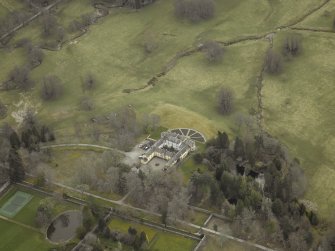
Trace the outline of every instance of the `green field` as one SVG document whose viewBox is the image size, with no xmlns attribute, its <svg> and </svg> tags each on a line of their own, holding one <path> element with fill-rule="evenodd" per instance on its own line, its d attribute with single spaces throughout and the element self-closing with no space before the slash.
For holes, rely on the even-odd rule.
<svg viewBox="0 0 335 251">
<path fill-rule="evenodd" d="M 217 237 L 209 236 L 204 244 L 200 250 L 203 251 L 257 251 L 260 249 L 249 247 L 251 246 L 246 245 L 233 241 Z"/>
<path fill-rule="evenodd" d="M 241 42 L 226 48 L 223 63 L 215 65 L 209 64 L 201 53 L 195 53 L 178 61 L 177 65 L 165 76 L 159 79 L 156 86 L 130 94 L 123 93 L 124 89 L 143 87 L 155 74 L 159 73 L 178 52 L 191 48 L 208 39 L 223 41 L 254 35 L 260 35 L 275 31 L 274 46 L 280 48 L 282 39 L 292 30 L 288 29 L 277 30 L 277 27 L 293 23 L 324 2 L 323 0 L 270 1 L 266 0 L 218 0 L 216 6 L 216 16 L 212 20 L 196 24 L 178 20 L 173 16 L 173 0 L 159 1 L 137 12 L 126 9 L 113 9 L 110 14 L 91 27 L 85 35 L 65 44 L 60 51 L 45 51 L 46 56 L 42 65 L 33 70 L 32 75 L 37 84 L 32 91 L 25 93 L 14 91 L 0 93 L 1 101 L 9 105 L 9 113 L 20 110 L 28 98 L 37 111 L 41 120 L 53 126 L 59 139 L 71 141 L 75 139 L 73 125 L 76 121 L 87 127 L 89 123 L 88 119 L 95 115 L 106 114 L 119 106 L 131 104 L 138 113 L 155 113 L 161 116 L 161 123 L 165 128 L 186 127 L 194 128 L 202 132 L 208 137 L 214 136 L 219 129 L 234 135 L 235 117 L 238 113 L 247 114 L 252 110 L 257 110 L 257 102 L 255 84 L 262 66 L 264 55 L 270 44 L 264 39 Z M 266 75 L 264 81 L 264 125 L 267 130 L 285 144 L 295 157 L 299 158 L 306 172 L 309 182 L 306 198 L 317 204 L 321 216 L 329 218 L 335 205 L 334 160 L 333 150 L 335 145 L 334 130 L 335 107 L 333 82 L 334 78 L 334 34 L 330 33 L 294 31 L 301 34 L 303 41 L 303 51 L 302 55 L 285 63 L 283 74 L 273 77 Z M 46 103 L 39 98 L 41 78 L 48 74 L 56 74 L 63 80 L 65 88 L 64 96 L 59 100 Z M 298 27 L 331 29 L 335 5 L 333 0 L 323 7 L 294 26 Z M 88 1 L 75 0 L 63 4 L 55 11 L 59 23 L 65 26 L 82 14 L 94 11 Z M 91 95 L 96 107 L 94 112 L 83 112 L 78 109 L 78 101 L 83 94 L 80 88 L 82 78 L 89 72 L 93 73 L 99 81 L 98 89 Z M 236 110 L 231 116 L 222 117 L 215 111 L 217 90 L 223 85 L 228 86 L 235 91 L 236 99 Z M 9 71 L 16 65 L 22 65 L 26 60 L 24 51 L 20 49 L 5 50 L 0 49 L 0 81 L 5 80 Z M 10 44 L 21 38 L 30 37 L 36 44 L 41 41 L 40 19 L 36 21 L 18 32 Z M 147 34 L 152 34 L 158 47 L 151 55 L 144 52 L 143 43 Z M 183 172 L 187 178 L 193 170 L 187 164 Z M 14 119 L 9 115 L 4 121 L 14 123 Z M 24 100 L 20 107 L 19 100 Z"/>
<path fill-rule="evenodd" d="M 301 33 L 303 40 L 303 50 L 302 55 L 297 58 L 285 63 L 285 73 L 275 78 L 268 76 L 265 79 L 264 93 L 265 115 L 265 124 L 269 132 L 275 135 L 288 146 L 293 155 L 300 159 L 309 179 L 306 197 L 317 204 L 321 215 L 330 216 L 333 212 L 335 205 L 335 196 L 333 196 L 335 189 L 334 183 L 335 171 L 335 157 L 334 153 L 335 141 L 335 127 L 333 126 L 335 122 L 335 102 L 333 98 L 335 94 L 335 89 L 331 80 L 335 76 L 333 70 L 335 66 L 334 60 L 335 58 L 332 52 L 335 48 L 335 44 L 330 42 L 334 35 L 328 34 L 305 33 Z M 277 42 L 283 37 L 278 36 Z M 311 75 L 311 69 L 318 69 L 313 71 Z"/>
<path fill-rule="evenodd" d="M 109 224 L 108 225 L 110 228 L 120 232 L 127 233 L 130 226 L 131 227 L 136 229 L 138 233 L 141 233 L 143 231 L 146 233 L 148 241 L 150 242 L 155 236 L 157 233 L 157 231 L 155 229 L 148 227 L 147 226 L 134 223 L 125 221 L 121 219 L 117 218 L 113 218 Z"/>
<path fill-rule="evenodd" d="M 0 236 L 0 250 L 6 251 L 9 250 L 22 251 L 26 251 L 29 246 L 29 250 L 40 251 L 46 251 L 53 246 L 45 240 L 45 236 L 39 232 L 36 232 L 18 225 L 0 219 L 0 227 L 1 231 Z"/>
<path fill-rule="evenodd" d="M 126 233 L 128 232 L 128 228 L 131 227 L 135 228 L 139 233 L 143 231 L 147 234 L 147 236 L 149 243 L 150 251 L 163 251 L 170 250 L 168 251 L 181 250 L 185 251 L 189 250 L 191 251 L 195 247 L 197 242 L 190 239 L 184 238 L 177 235 L 172 234 L 165 232 L 163 232 L 147 226 L 131 222 L 122 219 L 116 218 L 112 218 L 111 223 L 110 221 L 109 226 L 112 230 L 121 232 Z"/>
<path fill-rule="evenodd" d="M 159 233 L 157 237 L 154 241 L 152 245 L 150 247 L 150 251 L 164 251 L 181 250 L 185 251 L 189 250 L 193 250 L 197 243 L 196 241 L 186 238 L 167 233 Z"/>
</svg>

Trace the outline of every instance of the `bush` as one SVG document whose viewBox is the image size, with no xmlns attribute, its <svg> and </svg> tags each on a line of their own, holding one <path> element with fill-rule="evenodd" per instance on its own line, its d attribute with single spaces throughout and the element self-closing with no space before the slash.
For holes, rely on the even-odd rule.
<svg viewBox="0 0 335 251">
<path fill-rule="evenodd" d="M 3 104 L 0 100 L 0 119 L 5 118 L 7 115 L 7 108 L 5 104 Z"/>
<path fill-rule="evenodd" d="M 218 99 L 218 108 L 219 112 L 223 115 L 226 115 L 232 112 L 233 111 L 234 99 L 234 95 L 231 89 L 224 87 L 222 87 L 219 92 Z"/>
<path fill-rule="evenodd" d="M 213 41 L 209 41 L 205 43 L 203 47 L 203 51 L 208 61 L 211 62 L 216 63 L 221 61 L 223 57 L 224 51 L 224 50 L 218 42 Z"/>
<path fill-rule="evenodd" d="M 85 236 L 87 232 L 85 228 L 86 227 L 81 226 L 77 228 L 76 233 L 78 239 L 83 239 Z"/>
<path fill-rule="evenodd" d="M 203 156 L 199 153 L 196 153 L 193 157 L 194 162 L 197 164 L 201 164 L 203 160 Z"/>
<path fill-rule="evenodd" d="M 193 22 L 197 22 L 203 20 L 207 20 L 213 17 L 214 15 L 215 10 L 215 6 L 213 0 L 176 0 L 175 3 L 175 15 L 179 18 L 185 18 Z"/>
<path fill-rule="evenodd" d="M 281 56 L 277 53 L 271 49 L 267 52 L 265 60 L 265 70 L 270 74 L 278 74 L 282 72 L 282 69 L 283 65 Z"/>
<path fill-rule="evenodd" d="M 45 101 L 54 100 L 60 97 L 63 93 L 63 86 L 60 79 L 56 76 L 54 75 L 51 75 L 44 77 L 41 90 L 41 96 Z"/>
<path fill-rule="evenodd" d="M 80 100 L 79 105 L 80 109 L 84 111 L 92 111 L 94 108 L 94 104 L 92 100 L 88 97 L 82 97 Z"/>
</svg>

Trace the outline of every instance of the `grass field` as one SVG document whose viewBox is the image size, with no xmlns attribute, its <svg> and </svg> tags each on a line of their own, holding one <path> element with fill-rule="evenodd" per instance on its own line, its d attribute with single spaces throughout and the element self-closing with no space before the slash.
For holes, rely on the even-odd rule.
<svg viewBox="0 0 335 251">
<path fill-rule="evenodd" d="M 33 70 L 32 75 L 37 84 L 31 92 L 20 94 L 16 91 L 0 92 L 1 101 L 9 105 L 9 113 L 21 109 L 15 106 L 24 97 L 28 97 L 37 109 L 41 119 L 55 128 L 58 137 L 71 137 L 74 121 L 81 122 L 85 128 L 88 124 L 88 119 L 94 115 L 105 114 L 119 106 L 131 104 L 138 113 L 155 113 L 161 116 L 161 125 L 168 128 L 181 127 L 192 127 L 202 132 L 208 137 L 214 136 L 219 129 L 233 134 L 235 115 L 239 113 L 246 114 L 257 107 L 255 83 L 263 62 L 264 54 L 270 44 L 264 40 L 242 42 L 226 48 L 223 63 L 216 65 L 208 64 L 201 53 L 182 58 L 168 74 L 159 80 L 156 86 L 136 93 L 128 94 L 121 92 L 125 89 L 143 87 L 150 78 L 159 72 L 179 51 L 194 47 L 208 39 L 225 40 L 276 31 L 276 27 L 291 23 L 321 4 L 323 0 L 274 1 L 262 0 L 236 1 L 224 0 L 217 1 L 216 16 L 212 20 L 196 24 L 178 20 L 174 17 L 172 1 L 159 0 L 154 4 L 136 12 L 125 9 L 113 9 L 110 15 L 99 20 L 97 24 L 90 27 L 90 31 L 72 43 L 68 43 L 59 51 L 45 51 L 45 60 L 41 66 Z M 334 165 L 334 100 L 334 88 L 332 84 L 334 77 L 334 34 L 302 32 L 304 53 L 298 58 L 286 63 L 284 74 L 275 77 L 265 76 L 264 87 L 265 129 L 285 143 L 288 147 L 301 161 L 310 182 L 306 197 L 319 205 L 319 211 L 325 217 L 329 217 L 335 205 Z M 56 74 L 63 80 L 65 88 L 65 94 L 60 100 L 46 103 L 42 102 L 39 96 L 41 78 L 48 74 Z M 78 110 L 78 101 L 83 94 L 80 88 L 81 80 L 88 72 L 95 73 L 99 82 L 98 89 L 91 95 L 97 109 L 90 114 Z M 56 11 L 59 21 L 65 26 L 82 14 L 94 11 L 88 1 L 74 0 L 60 6 Z M 217 90 L 223 85 L 228 86 L 234 90 L 236 97 L 236 112 L 229 116 L 223 117 L 215 111 Z M 331 28 L 335 3 L 331 2 L 295 26 L 318 28 Z M 26 60 L 24 51 L 16 49 L 8 50 L 0 49 L 0 81 L 5 80 L 9 71 L 15 65 L 22 65 Z M 18 32 L 12 43 L 19 38 L 30 37 L 37 44 L 40 40 L 40 21 L 36 20 Z M 151 55 L 145 53 L 142 45 L 147 33 L 153 34 L 158 47 Z M 287 31 L 283 29 L 274 38 L 275 47 L 279 46 Z M 190 175 L 192 168 L 186 167 L 185 176 Z M 14 122 L 12 117 L 8 116 L 4 121 Z"/>
<path fill-rule="evenodd" d="M 202 251 L 257 251 L 260 249 L 253 248 L 249 246 L 241 244 L 237 242 L 224 239 L 221 239 L 218 237 L 209 236 L 207 240 L 204 245 L 199 249 Z"/>
<path fill-rule="evenodd" d="M 181 250 L 185 251 L 189 250 L 191 251 L 197 244 L 197 242 L 193 240 L 167 233 L 164 233 L 160 232 L 154 242 L 150 247 L 150 251 L 164 251 Z"/>
<path fill-rule="evenodd" d="M 334 149 L 335 145 L 335 103 L 334 101 L 335 89 L 331 80 L 335 77 L 333 70 L 335 66 L 334 60 L 335 58 L 332 52 L 335 48 L 335 44 L 331 42 L 335 35 L 329 34 L 323 34 L 307 33 L 301 33 L 303 40 L 303 52 L 299 57 L 285 63 L 285 69 L 284 73 L 277 77 L 266 76 L 264 88 L 265 124 L 269 132 L 281 139 L 289 148 L 293 155 L 300 159 L 307 175 L 309 182 L 306 197 L 317 204 L 321 215 L 326 216 L 332 216 L 335 203 L 335 185 L 333 181 L 335 176 L 335 169 L 334 165 L 335 161 Z M 282 37 L 279 36 L 276 40 L 279 46 Z M 311 69 L 315 69 L 311 73 Z"/>
<path fill-rule="evenodd" d="M 144 225 L 137 224 L 132 222 L 125 221 L 121 219 L 117 218 L 112 218 L 112 219 L 108 225 L 111 229 L 125 233 L 127 233 L 130 226 L 131 227 L 136 229 L 138 233 L 141 233 L 143 230 L 146 234 L 149 242 L 154 238 L 157 233 L 157 232 L 155 229 L 148 227 Z"/>
<path fill-rule="evenodd" d="M 21 226 L 0 219 L 0 227 L 1 231 L 0 236 L 0 250 L 7 251 L 7 250 L 24 251 L 30 250 L 39 251 L 46 251 L 53 246 L 45 240 L 45 236 L 39 232 L 32 231 L 31 229 L 27 229 Z"/>
<path fill-rule="evenodd" d="M 146 233 L 149 241 L 150 251 L 163 251 L 170 250 L 168 251 L 177 250 L 181 250 L 185 251 L 190 250 L 195 247 L 196 243 L 195 241 L 172 234 L 164 232 L 142 225 L 116 218 L 112 218 L 111 222 L 109 223 L 109 227 L 114 230 L 122 232 L 127 233 L 130 226 L 136 229 L 139 233 L 143 231 Z"/>
</svg>

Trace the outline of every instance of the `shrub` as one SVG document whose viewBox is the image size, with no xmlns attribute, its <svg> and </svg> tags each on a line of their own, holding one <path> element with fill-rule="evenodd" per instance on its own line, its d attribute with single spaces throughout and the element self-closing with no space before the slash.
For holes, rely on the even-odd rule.
<svg viewBox="0 0 335 251">
<path fill-rule="evenodd" d="M 7 108 L 5 104 L 3 104 L 0 100 L 0 119 L 5 118 L 7 115 Z"/>
<path fill-rule="evenodd" d="M 84 111 L 92 111 L 94 108 L 94 104 L 92 100 L 88 97 L 82 97 L 80 100 L 79 105 L 80 109 Z"/>
<path fill-rule="evenodd" d="M 281 56 L 277 53 L 271 49 L 267 52 L 265 60 L 265 70 L 270 74 L 278 74 L 282 72 L 282 69 L 283 65 Z"/>
<path fill-rule="evenodd" d="M 213 17 L 214 15 L 215 10 L 215 6 L 213 0 L 176 0 L 175 3 L 175 15 L 179 18 L 185 18 L 193 22 L 197 22 L 203 20 L 207 20 Z"/>
<path fill-rule="evenodd" d="M 86 227 L 81 226 L 77 228 L 76 233 L 78 239 L 83 239 L 85 236 L 87 232 L 85 228 Z"/>
<path fill-rule="evenodd" d="M 213 41 L 209 41 L 205 43 L 203 47 L 203 51 L 208 61 L 214 63 L 219 62 L 222 60 L 224 52 L 224 50 L 218 42 Z"/>
<path fill-rule="evenodd" d="M 193 157 L 194 162 L 197 164 L 201 164 L 203 160 L 203 156 L 199 153 L 196 153 Z"/>
</svg>

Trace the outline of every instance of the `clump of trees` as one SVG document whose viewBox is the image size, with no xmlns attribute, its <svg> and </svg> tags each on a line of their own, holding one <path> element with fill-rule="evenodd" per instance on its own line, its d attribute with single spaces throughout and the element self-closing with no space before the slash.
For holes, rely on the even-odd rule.
<svg viewBox="0 0 335 251">
<path fill-rule="evenodd" d="M 49 12 L 50 11 L 45 11 L 42 16 L 41 18 L 42 36 L 44 39 L 43 46 L 47 48 L 57 48 L 58 45 L 64 41 L 66 34 L 65 29 L 59 24 L 58 23 L 56 17 Z"/>
<path fill-rule="evenodd" d="M 28 62 L 31 67 L 32 68 L 33 68 L 41 64 L 44 58 L 44 54 L 43 51 L 39 48 L 35 46 L 30 46 L 27 48 L 28 56 Z"/>
<path fill-rule="evenodd" d="M 51 174 L 47 168 L 39 166 L 42 160 L 37 153 L 39 150 L 39 143 L 54 140 L 55 138 L 53 133 L 47 126 L 39 124 L 33 112 L 27 111 L 23 119 L 23 121 L 17 132 L 6 123 L 2 128 L 2 133 L 0 137 L 0 183 L 9 180 L 12 182 L 21 182 L 25 177 L 26 171 L 27 171 L 33 174 L 38 173 L 43 173 L 45 179 L 51 180 Z"/>
<path fill-rule="evenodd" d="M 175 1 L 175 15 L 179 18 L 184 18 L 189 20 L 192 22 L 199 22 L 199 21 L 211 19 L 214 15 L 215 11 L 215 5 L 213 0 L 179 0 Z"/>
<path fill-rule="evenodd" d="M 217 63 L 222 61 L 224 53 L 224 50 L 220 43 L 213 41 L 207 41 L 203 46 L 202 50 L 204 53 L 207 60 L 211 63 Z"/>
<path fill-rule="evenodd" d="M 144 231 L 140 232 L 137 229 L 130 226 L 127 233 L 122 233 L 109 228 L 105 223 L 100 225 L 100 221 L 98 227 L 99 229 L 99 235 L 104 238 L 106 239 L 110 239 L 115 242 L 116 241 L 128 246 L 130 246 L 134 248 L 134 250 L 146 250 L 148 246 L 148 239 L 146 234 Z"/>
<path fill-rule="evenodd" d="M 191 194 L 191 202 L 197 203 L 208 197 L 210 205 L 218 207 L 229 217 L 234 219 L 232 229 L 236 235 L 246 239 L 250 238 L 265 243 L 270 241 L 285 246 L 289 250 L 308 250 L 313 246 L 315 237 L 311 227 L 320 224 L 316 213 L 308 209 L 298 200 L 303 196 L 306 186 L 306 179 L 298 161 L 290 157 L 284 147 L 277 141 L 267 134 L 257 135 L 252 137 L 236 138 L 231 142 L 227 134 L 219 132 L 215 140 L 208 141 L 206 151 L 202 155 L 202 163 L 206 164 L 208 168 L 214 171 L 214 177 L 206 173 L 194 173 L 191 180 L 192 187 Z M 265 177 L 260 180 L 255 177 Z"/>
<path fill-rule="evenodd" d="M 70 32 L 84 31 L 91 25 L 95 22 L 96 18 L 94 14 L 90 13 L 86 13 L 86 14 L 81 15 L 79 19 L 74 20 L 69 24 L 69 28 L 68 28 Z"/>
<path fill-rule="evenodd" d="M 32 68 L 36 67 L 42 63 L 44 56 L 43 50 L 36 46 L 34 46 L 30 40 L 26 38 L 23 38 L 17 42 L 15 46 L 24 48 L 27 52 L 28 65 L 31 69 Z"/>
<path fill-rule="evenodd" d="M 273 50 L 274 49 L 269 49 L 266 54 L 265 61 L 265 70 L 270 74 L 278 74 L 282 72 L 283 66 L 283 61 L 281 55 Z"/>
<path fill-rule="evenodd" d="M 46 198 L 42 200 L 41 201 L 37 209 L 36 215 L 35 218 L 35 222 L 38 228 L 45 228 L 50 224 L 55 213 L 55 202 L 53 198 Z"/>
<path fill-rule="evenodd" d="M 108 123 L 110 127 L 113 131 L 113 137 L 111 140 L 113 144 L 119 149 L 126 150 L 130 150 L 134 146 L 136 138 L 142 133 L 143 129 L 141 125 L 140 121 L 137 117 L 136 112 L 129 106 L 125 107 L 122 107 L 115 112 L 111 113 L 108 117 Z"/>
<path fill-rule="evenodd" d="M 93 189 L 105 193 L 110 193 L 125 194 L 128 190 L 126 184 L 126 176 L 130 171 L 130 167 L 126 165 L 121 162 L 122 157 L 119 153 L 110 151 L 103 153 L 101 158 L 96 157 L 92 156 L 88 156 L 82 159 L 78 163 L 78 171 L 75 176 L 73 181 L 78 187 L 83 188 L 83 185 L 87 186 L 88 189 Z"/>
<path fill-rule="evenodd" d="M 44 77 L 42 81 L 41 94 L 41 98 L 46 101 L 50 101 L 58 99 L 63 93 L 63 85 L 61 81 L 57 76 L 53 75 L 49 75 L 45 77 Z"/>
<path fill-rule="evenodd" d="M 218 105 L 217 107 L 219 112 L 223 115 L 227 115 L 231 113 L 233 111 L 234 107 L 234 94 L 232 90 L 230 88 L 226 87 L 222 87 L 219 91 L 218 95 L 218 99 L 217 103 Z"/>
<path fill-rule="evenodd" d="M 35 83 L 31 78 L 30 76 L 30 72 L 29 68 L 24 66 L 22 67 L 15 66 L 14 69 L 9 72 L 8 79 L 4 84 L 5 89 L 9 90 L 14 89 L 18 89 L 26 91 L 33 87 Z"/>
<path fill-rule="evenodd" d="M 5 34 L 9 32 L 17 26 L 21 24 L 26 20 L 29 18 L 29 14 L 23 11 L 15 11 L 11 12 L 7 15 L 4 18 L 0 19 L 0 36 Z"/>
</svg>

